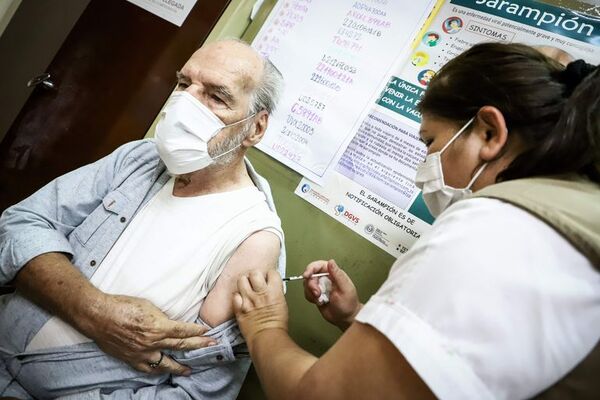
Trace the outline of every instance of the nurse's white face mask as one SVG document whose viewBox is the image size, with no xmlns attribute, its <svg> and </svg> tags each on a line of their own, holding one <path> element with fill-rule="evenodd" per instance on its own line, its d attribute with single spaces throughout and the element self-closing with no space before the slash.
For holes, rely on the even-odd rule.
<svg viewBox="0 0 600 400">
<path fill-rule="evenodd" d="M 237 149 L 240 144 L 214 157 L 210 156 L 208 150 L 208 142 L 223 129 L 246 121 L 254 116 L 254 114 L 234 123 L 226 125 L 202 103 L 190 94 L 184 91 L 179 91 L 172 94 L 160 115 L 155 134 L 155 141 L 158 153 L 171 174 L 178 175 L 189 173 L 205 168 L 213 163 L 217 159 Z"/>
<path fill-rule="evenodd" d="M 474 183 L 487 165 L 487 162 L 479 168 L 471 180 L 465 188 L 454 188 L 445 184 L 441 159 L 441 155 L 459 135 L 463 133 L 476 118 L 473 117 L 458 131 L 440 151 L 427 155 L 425 161 L 418 166 L 415 181 L 415 185 L 422 190 L 423 198 L 426 205 L 433 216 L 437 217 L 452 204 L 467 197 L 472 193 L 471 188 Z"/>
</svg>

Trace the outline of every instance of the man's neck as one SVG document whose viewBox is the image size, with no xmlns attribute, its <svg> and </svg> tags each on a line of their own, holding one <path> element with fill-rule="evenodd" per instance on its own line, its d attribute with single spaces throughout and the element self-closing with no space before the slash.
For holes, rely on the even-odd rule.
<svg viewBox="0 0 600 400">
<path fill-rule="evenodd" d="M 190 197 L 222 192 L 230 191 L 253 185 L 252 180 L 248 174 L 244 160 L 241 155 L 238 159 L 226 165 L 213 164 L 203 169 L 187 174 L 182 175 L 176 178 L 173 189 L 173 195 L 179 197 Z"/>
</svg>

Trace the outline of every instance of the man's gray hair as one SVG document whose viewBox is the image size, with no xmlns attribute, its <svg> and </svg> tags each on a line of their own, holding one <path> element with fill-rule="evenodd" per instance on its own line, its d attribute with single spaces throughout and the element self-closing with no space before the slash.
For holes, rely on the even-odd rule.
<svg viewBox="0 0 600 400">
<path fill-rule="evenodd" d="M 283 77 L 281 73 L 269 59 L 263 57 L 263 73 L 261 79 L 251 94 L 250 99 L 249 114 L 251 115 L 266 109 L 268 114 L 272 114 L 275 109 L 280 98 L 283 87 Z"/>
</svg>

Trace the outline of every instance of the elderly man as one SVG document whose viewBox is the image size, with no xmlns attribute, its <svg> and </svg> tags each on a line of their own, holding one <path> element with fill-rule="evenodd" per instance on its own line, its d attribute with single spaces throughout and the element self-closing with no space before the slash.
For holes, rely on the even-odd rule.
<svg viewBox="0 0 600 400">
<path fill-rule="evenodd" d="M 178 86 L 161 113 L 155 139 L 128 143 L 108 156 L 54 180 L 32 196 L 5 211 L 0 220 L 0 284 L 13 283 L 18 291 L 0 300 L 0 396 L 99 398 L 235 398 L 250 363 L 240 333 L 232 319 L 231 298 L 237 276 L 253 268 L 284 270 L 283 236 L 267 182 L 257 174 L 243 155 L 263 137 L 283 80 L 275 67 L 243 42 L 229 40 L 206 45 L 194 53 L 178 74 Z"/>
</svg>

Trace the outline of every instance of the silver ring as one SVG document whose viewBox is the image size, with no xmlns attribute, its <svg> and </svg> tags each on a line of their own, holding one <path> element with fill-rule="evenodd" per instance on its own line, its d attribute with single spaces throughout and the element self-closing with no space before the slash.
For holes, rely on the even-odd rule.
<svg viewBox="0 0 600 400">
<path fill-rule="evenodd" d="M 148 365 L 152 368 L 154 369 L 158 367 L 160 364 L 164 356 L 164 355 L 161 351 L 160 359 L 156 362 L 148 362 Z"/>
</svg>

